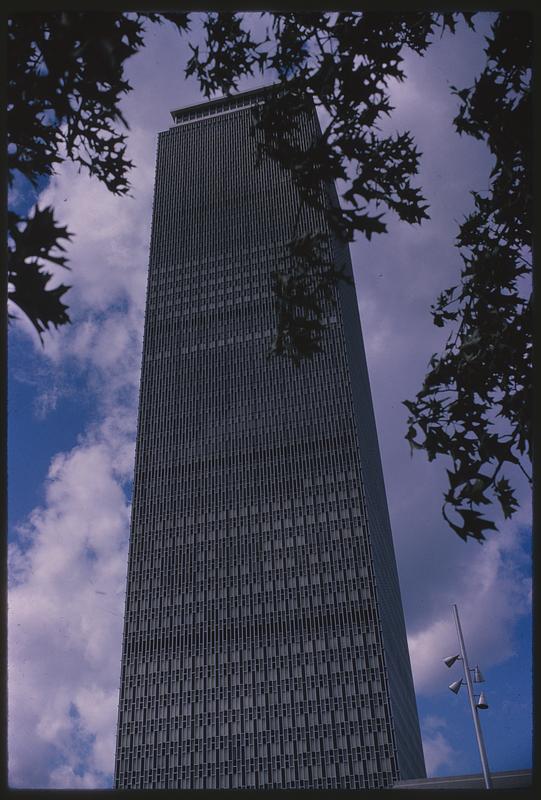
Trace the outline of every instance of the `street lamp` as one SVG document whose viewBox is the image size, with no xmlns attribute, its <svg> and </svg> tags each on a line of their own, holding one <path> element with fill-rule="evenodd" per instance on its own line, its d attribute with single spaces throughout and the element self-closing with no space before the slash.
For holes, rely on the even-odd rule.
<svg viewBox="0 0 541 800">
<path fill-rule="evenodd" d="M 442 659 L 449 669 L 457 660 L 461 660 L 463 664 L 465 681 L 480 755 L 485 785 L 485 789 L 491 789 L 492 785 L 484 742 L 477 710 L 483 710 L 489 708 L 483 691 L 478 695 L 473 694 L 473 683 L 479 683 L 484 682 L 484 678 L 478 666 L 470 669 L 467 659 L 465 645 L 460 623 L 457 606 L 452 604 L 460 650 L 461 653 Z M 457 695 L 463 683 L 462 678 L 450 684 L 449 689 Z"/>
</svg>

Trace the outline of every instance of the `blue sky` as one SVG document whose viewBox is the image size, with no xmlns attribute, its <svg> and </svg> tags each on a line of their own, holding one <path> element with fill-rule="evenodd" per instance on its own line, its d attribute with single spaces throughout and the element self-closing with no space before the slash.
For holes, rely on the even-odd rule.
<svg viewBox="0 0 541 800">
<path fill-rule="evenodd" d="M 12 787 L 110 787 L 112 778 L 130 500 L 156 140 L 157 132 L 170 126 L 169 110 L 201 100 L 196 83 L 183 78 L 188 49 L 176 32 L 166 25 L 149 29 L 146 48 L 128 63 L 128 77 L 134 88 L 122 105 L 130 123 L 129 152 L 136 165 L 131 198 L 114 198 L 95 181 L 66 163 L 40 194 L 40 204 L 54 204 L 60 218 L 76 234 L 68 252 L 73 271 L 57 278 L 73 285 L 68 295 L 73 325 L 47 336 L 44 349 L 24 319 L 11 326 L 9 348 L 9 488 L 10 556 L 9 615 L 9 774 Z M 458 651 L 450 603 L 458 603 L 471 662 L 481 664 L 490 708 L 482 716 L 490 767 L 497 771 L 531 765 L 531 632 L 530 505 L 528 488 L 515 475 L 522 507 L 484 546 L 460 541 L 443 523 L 440 512 L 445 463 L 428 463 L 422 453 L 411 459 L 404 437 L 407 413 L 400 401 L 415 397 L 430 358 L 447 335 L 433 326 L 428 308 L 442 289 L 457 282 L 461 262 L 453 246 L 458 224 L 471 207 L 470 190 L 487 188 L 491 162 L 484 144 L 456 134 L 450 125 L 457 107 L 448 85 L 469 86 L 483 63 L 482 38 L 461 26 L 457 35 L 437 40 L 424 60 L 410 53 L 406 62 L 407 82 L 392 87 L 395 114 L 384 125 L 390 130 L 411 129 L 423 154 L 419 180 L 429 201 L 431 220 L 413 228 L 387 216 L 390 233 L 351 247 L 371 381 L 428 771 L 432 775 L 478 772 L 480 767 L 465 694 L 452 695 L 446 685 L 461 675 L 458 663 L 449 671 L 440 659 Z M 15 186 L 15 202 L 25 203 L 29 197 L 22 185 Z"/>
</svg>

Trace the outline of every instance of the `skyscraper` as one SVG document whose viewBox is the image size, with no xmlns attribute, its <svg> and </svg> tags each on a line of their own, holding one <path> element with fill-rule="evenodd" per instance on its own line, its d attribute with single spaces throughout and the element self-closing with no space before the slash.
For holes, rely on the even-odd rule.
<svg viewBox="0 0 541 800">
<path fill-rule="evenodd" d="M 336 306 L 328 308 L 322 353 L 297 367 L 288 360 L 267 357 L 275 326 L 270 272 L 281 267 L 292 234 L 328 230 L 323 214 L 302 206 L 290 176 L 268 158 L 257 164 L 256 144 L 250 133 L 253 105 L 262 102 L 262 92 L 256 90 L 172 112 L 174 126 L 159 135 L 144 342 L 121 678 L 115 782 L 116 788 L 361 788 L 390 786 L 394 780 L 424 776 L 424 765 L 399 587 L 354 287 L 340 284 Z M 307 142 L 320 130 L 314 108 L 303 116 L 299 134 Z M 351 272 L 348 247 L 333 240 L 333 262 Z"/>
</svg>

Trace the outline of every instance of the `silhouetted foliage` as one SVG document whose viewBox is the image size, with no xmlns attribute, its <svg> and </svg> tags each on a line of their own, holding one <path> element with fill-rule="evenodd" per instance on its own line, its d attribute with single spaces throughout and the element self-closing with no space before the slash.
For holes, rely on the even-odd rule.
<svg viewBox="0 0 541 800">
<path fill-rule="evenodd" d="M 333 236 L 348 243 L 358 231 L 368 238 L 386 231 L 385 213 L 391 211 L 404 221 L 417 224 L 428 218 L 427 205 L 415 181 L 420 155 L 409 131 L 384 137 L 377 124 L 391 112 L 388 81 L 405 79 L 402 67 L 404 47 L 424 55 L 435 35 L 454 30 L 460 16 L 473 28 L 473 14 L 331 12 L 261 14 L 268 27 L 258 40 L 241 14 L 211 12 L 204 16 L 204 41 L 192 46 L 185 73 L 196 77 L 205 96 L 233 93 L 244 76 L 277 74 L 278 83 L 255 112 L 253 130 L 261 157 L 271 158 L 290 171 L 301 201 L 287 260 L 271 275 L 277 314 L 277 331 L 272 353 L 300 362 L 321 350 L 325 304 L 333 301 L 337 282 L 347 278 L 330 257 Z M 473 88 L 455 92 L 462 104 L 455 122 L 458 131 L 486 140 L 496 160 L 489 195 L 474 194 L 476 210 L 463 222 L 457 241 L 464 263 L 460 285 L 443 292 L 433 309 L 435 324 L 457 323 L 441 356 L 434 355 L 423 387 L 414 402 L 405 401 L 410 413 L 408 438 L 413 448 L 425 448 L 430 459 L 447 454 L 454 461 L 443 515 L 458 535 L 483 540 L 483 530 L 496 527 L 475 509 L 495 496 L 508 517 L 517 505 L 514 494 L 501 469 L 505 463 L 519 464 L 529 453 L 530 381 L 530 304 L 522 290 L 527 275 L 531 225 L 529 67 L 531 44 L 528 16 L 512 13 L 499 15 L 487 51 L 487 66 Z M 189 30 L 188 14 L 63 14 L 18 14 L 9 21 L 9 58 L 8 121 L 10 140 L 10 167 L 35 182 L 68 157 L 101 180 L 116 195 L 129 190 L 125 137 L 117 128 L 126 125 L 117 104 L 130 87 L 123 77 L 123 62 L 143 45 L 143 23 L 168 18 L 182 31 Z M 47 290 L 46 260 L 67 266 L 60 241 L 72 235 L 55 223 L 53 209 L 35 210 L 33 218 L 10 215 L 10 297 L 29 316 L 39 333 L 70 321 L 61 298 L 68 287 Z M 324 131 L 308 143 L 298 135 L 296 121 L 312 101 L 323 111 Z M 302 208 L 322 210 L 328 230 L 304 230 L 300 223 Z M 340 205 L 331 200 L 330 185 L 339 179 L 343 188 Z M 449 504 L 459 513 L 460 524 L 448 517 Z"/>
<path fill-rule="evenodd" d="M 384 211 L 391 210 L 403 220 L 416 224 L 429 217 L 419 188 L 411 184 L 418 170 L 419 154 L 409 133 L 384 137 L 376 126 L 382 115 L 392 111 L 387 88 L 391 77 L 403 81 L 402 52 L 405 46 L 424 54 L 435 29 L 448 27 L 453 19 L 428 13 L 405 14 L 315 13 L 275 13 L 263 16 L 271 20 L 261 41 L 254 40 L 238 15 L 215 13 L 207 15 L 205 48 L 194 48 L 187 71 L 198 76 L 203 93 L 208 97 L 215 92 L 231 93 L 243 75 L 274 70 L 279 78 L 279 90 L 268 91 L 266 104 L 255 110 L 254 128 L 261 154 L 271 158 L 290 171 L 302 204 L 324 211 L 330 234 L 351 242 L 357 230 L 370 239 L 373 234 L 385 232 Z M 323 244 L 324 231 L 297 231 L 296 236 L 314 235 L 319 244 L 303 262 L 302 275 L 294 259 L 272 278 L 277 298 L 277 332 L 272 352 L 292 358 L 296 364 L 320 350 L 324 309 L 320 299 L 332 299 L 328 289 L 330 275 L 320 256 L 330 251 L 330 240 Z M 322 133 L 306 145 L 296 135 L 297 121 L 312 101 L 322 108 L 328 121 Z M 342 196 L 342 208 L 329 201 L 329 193 L 322 188 L 339 179 L 346 181 L 347 190 Z M 334 274 L 333 283 L 345 277 L 343 273 Z"/>
<path fill-rule="evenodd" d="M 460 284 L 443 291 L 432 310 L 435 325 L 454 325 L 442 353 L 433 355 L 424 384 L 415 401 L 405 403 L 410 412 L 408 438 L 412 446 L 426 449 L 430 461 L 439 455 L 451 456 L 452 462 L 443 513 L 451 528 L 465 540 L 469 535 L 482 542 L 485 530 L 495 529 L 495 524 L 475 509 L 497 500 L 506 519 L 512 515 L 517 505 L 516 496 L 502 470 L 506 464 L 518 466 L 527 474 L 524 464 L 530 455 L 532 402 L 532 344 L 530 271 L 532 226 L 532 123 L 530 85 L 532 44 L 530 15 L 521 13 L 499 14 L 488 40 L 486 66 L 472 88 L 453 90 L 462 102 L 454 123 L 458 131 L 486 141 L 495 160 L 487 195 L 472 191 L 476 209 L 461 224 L 456 242 L 464 263 Z M 456 512 L 451 520 L 449 506 Z"/>
<path fill-rule="evenodd" d="M 32 322 L 40 338 L 51 323 L 55 328 L 68 322 L 67 306 L 60 300 L 69 287 L 62 284 L 53 289 L 47 289 L 47 285 L 52 276 L 45 270 L 43 262 L 47 260 L 68 269 L 64 253 L 66 248 L 61 244 L 61 239 L 68 240 L 73 236 L 65 227 L 56 226 L 52 207 L 41 209 L 36 206 L 33 215 L 23 224 L 20 217 L 12 212 L 7 213 L 11 242 L 8 250 L 9 256 L 9 280 L 12 286 L 8 296 L 27 316 Z"/>
<path fill-rule="evenodd" d="M 14 14 L 8 21 L 8 75 L 7 108 L 9 182 L 11 186 L 16 171 L 36 187 L 40 178 L 53 175 L 56 166 L 66 160 L 71 160 L 96 177 L 114 194 L 123 195 L 129 191 L 128 173 L 133 165 L 126 155 L 126 136 L 118 131 L 119 126 L 129 127 L 119 109 L 119 100 L 131 88 L 124 78 L 124 62 L 143 45 L 143 24 L 145 19 L 158 23 L 162 18 L 154 13 L 129 15 L 102 13 L 31 13 Z M 43 261 L 52 261 L 66 268 L 66 258 L 54 256 L 55 250 L 65 250 L 59 241 L 72 235 L 55 223 L 54 209 L 35 210 L 33 216 L 23 216 L 11 211 L 8 222 L 9 248 L 8 278 L 10 286 L 7 297 L 29 317 L 40 336 L 51 325 L 57 327 L 69 322 L 67 307 L 61 299 L 69 287 L 62 285 L 54 289 L 47 288 L 51 276 L 45 269 Z M 188 27 L 185 14 L 166 14 L 181 29 Z"/>
</svg>

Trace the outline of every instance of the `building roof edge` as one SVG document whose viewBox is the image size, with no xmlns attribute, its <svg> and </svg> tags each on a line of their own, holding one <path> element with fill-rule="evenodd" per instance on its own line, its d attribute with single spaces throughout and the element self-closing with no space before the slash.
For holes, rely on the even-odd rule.
<svg viewBox="0 0 541 800">
<path fill-rule="evenodd" d="M 267 84 L 241 92 L 222 96 L 205 101 L 174 109 L 170 112 L 172 118 L 175 122 L 187 114 L 199 111 L 203 111 L 209 108 L 223 106 L 225 110 L 229 103 L 233 103 L 238 100 L 252 96 L 262 95 L 270 91 L 278 89 L 281 85 L 279 82 L 272 84 Z"/>
</svg>

